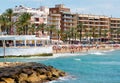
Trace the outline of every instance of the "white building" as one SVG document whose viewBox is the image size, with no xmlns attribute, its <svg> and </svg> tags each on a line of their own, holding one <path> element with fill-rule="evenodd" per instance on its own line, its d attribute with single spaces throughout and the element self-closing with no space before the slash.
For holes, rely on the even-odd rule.
<svg viewBox="0 0 120 83">
<path fill-rule="evenodd" d="M 49 12 L 49 8 L 42 6 L 39 8 L 31 8 L 20 5 L 21 6 L 16 6 L 13 10 L 14 13 L 20 14 L 26 12 L 32 14 L 31 21 L 31 23 L 35 23 L 36 25 L 39 24 L 43 24 L 41 23 L 47 24 L 47 19 Z"/>
</svg>

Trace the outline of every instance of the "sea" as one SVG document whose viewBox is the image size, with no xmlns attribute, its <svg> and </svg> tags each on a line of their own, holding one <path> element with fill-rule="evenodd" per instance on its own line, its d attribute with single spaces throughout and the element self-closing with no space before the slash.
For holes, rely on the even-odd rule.
<svg viewBox="0 0 120 83">
<path fill-rule="evenodd" d="M 120 83 L 120 50 L 111 50 L 109 51 L 92 51 L 84 53 L 68 54 L 70 53 L 62 54 L 57 54 L 53 57 L 39 57 L 21 58 L 6 58 L 7 63 L 8 62 L 36 62 L 54 66 L 54 67 L 64 71 L 67 73 L 67 76 L 60 78 L 57 80 L 49 82 L 47 83 Z M 1 58 L 0 61 L 1 62 L 5 60 L 5 59 Z"/>
</svg>

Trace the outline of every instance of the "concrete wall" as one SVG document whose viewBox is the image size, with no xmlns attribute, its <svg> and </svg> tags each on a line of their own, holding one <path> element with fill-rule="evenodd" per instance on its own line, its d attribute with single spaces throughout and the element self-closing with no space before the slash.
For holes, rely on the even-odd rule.
<svg viewBox="0 0 120 83">
<path fill-rule="evenodd" d="M 15 47 L 9 48 L 11 47 L 5 48 L 5 55 L 17 55 L 15 56 L 24 55 L 31 55 L 38 54 L 49 53 L 53 53 L 52 48 L 52 46 L 48 46 L 50 47 L 28 47 L 24 48 L 26 47 L 22 47 L 18 48 L 20 47 L 17 47 L 13 48 Z M 0 56 L 4 56 L 4 50 L 1 46 L 0 51 Z"/>
</svg>

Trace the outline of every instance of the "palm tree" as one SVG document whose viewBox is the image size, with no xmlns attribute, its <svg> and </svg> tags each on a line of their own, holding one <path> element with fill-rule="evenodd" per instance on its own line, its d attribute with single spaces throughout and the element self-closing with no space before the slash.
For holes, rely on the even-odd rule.
<svg viewBox="0 0 120 83">
<path fill-rule="evenodd" d="M 57 30 L 56 29 L 54 25 L 49 25 L 51 26 L 47 27 L 49 31 L 50 38 L 50 42 L 52 45 L 52 40 L 53 36 L 52 38 L 53 34 L 53 31 Z"/>
<path fill-rule="evenodd" d="M 88 37 L 90 34 L 89 35 L 90 31 L 88 34 L 88 31 L 85 27 L 84 30 L 84 36 L 87 40 L 88 38 Z"/>
<path fill-rule="evenodd" d="M 38 29 L 42 30 L 42 34 L 44 34 L 44 29 L 45 31 L 46 24 L 43 23 L 39 25 L 38 28 Z"/>
<path fill-rule="evenodd" d="M 27 13 L 23 13 L 23 14 L 19 16 L 17 24 L 21 27 L 23 27 L 24 31 L 25 36 L 27 34 L 28 26 L 29 25 L 30 25 L 31 14 Z"/>
<path fill-rule="evenodd" d="M 95 34 L 96 28 L 94 27 L 93 26 L 92 31 L 93 42 L 94 44 Z"/>
<path fill-rule="evenodd" d="M 117 36 L 117 40 L 119 40 L 120 32 L 120 28 L 119 29 L 118 28 L 116 32 Z"/>
<path fill-rule="evenodd" d="M 8 30 L 9 33 L 7 34 L 11 34 L 11 28 L 13 27 L 13 23 L 12 18 L 15 14 L 14 14 L 12 9 L 7 9 L 4 14 L 6 17 L 7 15 L 7 17 L 9 21 L 9 32 Z"/>
<path fill-rule="evenodd" d="M 35 29 L 36 31 L 35 24 L 31 24 L 31 25 L 28 30 L 28 34 L 31 35 L 35 34 Z"/>
<path fill-rule="evenodd" d="M 23 27 L 17 27 L 17 34 L 19 35 L 23 35 L 24 34 L 24 30 Z"/>
<path fill-rule="evenodd" d="M 77 29 L 79 33 L 79 39 L 81 43 L 82 33 L 83 27 L 82 23 L 81 23 L 77 25 Z"/>
<path fill-rule="evenodd" d="M 89 28 L 91 29 L 87 30 L 86 35 L 87 35 L 86 39 L 87 38 L 90 45 L 91 43 L 91 38 L 93 34 L 92 29 L 93 31 L 93 28 Z"/>
<path fill-rule="evenodd" d="M 98 31 L 99 35 L 98 33 L 100 41 L 101 43 L 101 38 L 102 34 L 101 36 L 102 29 L 103 28 L 99 27 Z"/>
<path fill-rule="evenodd" d="M 66 30 L 62 33 L 61 39 L 65 42 L 66 40 L 66 43 L 69 37 L 69 32 L 70 31 Z M 69 42 L 70 42 L 70 41 L 69 40 Z"/>
<path fill-rule="evenodd" d="M 115 32 L 114 31 L 111 27 L 109 30 L 110 36 L 110 40 L 113 41 L 113 35 L 111 35 Z"/>
<path fill-rule="evenodd" d="M 7 32 L 8 34 L 8 30 L 9 20 L 5 15 L 1 15 L 0 18 L 0 23 L 2 32 Z"/>
<path fill-rule="evenodd" d="M 58 44 L 60 40 L 61 30 L 57 29 L 57 34 Z"/>
<path fill-rule="evenodd" d="M 108 31 L 109 30 L 104 29 L 103 34 L 104 39 L 106 39 Z M 106 40 L 103 41 L 106 42 Z"/>
</svg>

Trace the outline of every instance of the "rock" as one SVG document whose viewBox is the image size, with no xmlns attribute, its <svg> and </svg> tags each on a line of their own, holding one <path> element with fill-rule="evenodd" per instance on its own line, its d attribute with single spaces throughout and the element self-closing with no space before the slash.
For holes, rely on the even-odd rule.
<svg viewBox="0 0 120 83">
<path fill-rule="evenodd" d="M 31 83 L 41 81 L 41 79 L 36 75 L 38 74 L 34 73 L 32 74 L 28 77 L 27 81 Z"/>
<path fill-rule="evenodd" d="M 5 81 L 1 81 L 0 83 L 7 83 Z"/>
<path fill-rule="evenodd" d="M 59 75 L 60 76 L 62 77 L 65 76 L 65 72 L 60 72 Z"/>
<path fill-rule="evenodd" d="M 20 83 L 23 81 L 26 81 L 28 79 L 28 75 L 24 73 L 22 73 L 18 76 L 20 77 L 18 78 Z"/>
<path fill-rule="evenodd" d="M 38 69 L 36 70 L 40 73 L 38 74 L 44 75 L 47 71 L 44 69 Z"/>
<path fill-rule="evenodd" d="M 1 68 L 0 69 L 0 83 L 41 83 L 50 81 L 58 79 L 58 78 L 66 75 L 66 73 L 57 69 L 56 69 L 52 66 L 47 66 L 43 64 L 32 62 L 28 63 L 19 63 L 21 64 L 17 63 L 18 64 L 11 63 L 13 64 L 9 63 L 9 65 L 10 66 L 6 66 Z M 7 65 L 8 65 L 8 63 L 6 64 Z"/>
<path fill-rule="evenodd" d="M 49 77 L 52 77 L 52 73 L 49 71 L 47 73 L 46 71 L 46 75 Z"/>
<path fill-rule="evenodd" d="M 14 79 L 10 78 L 2 78 L 2 80 L 3 80 L 7 83 L 15 83 Z"/>
<path fill-rule="evenodd" d="M 42 80 L 46 80 L 47 76 L 45 75 L 39 75 L 38 77 Z"/>
<path fill-rule="evenodd" d="M 52 75 L 52 77 L 54 77 L 58 78 L 59 76 L 59 71 L 53 68 L 51 69 Z"/>
<path fill-rule="evenodd" d="M 23 69 L 22 68 L 22 72 L 28 74 L 29 75 L 33 74 L 33 70 L 31 69 L 25 69 L 27 68 Z"/>
</svg>

